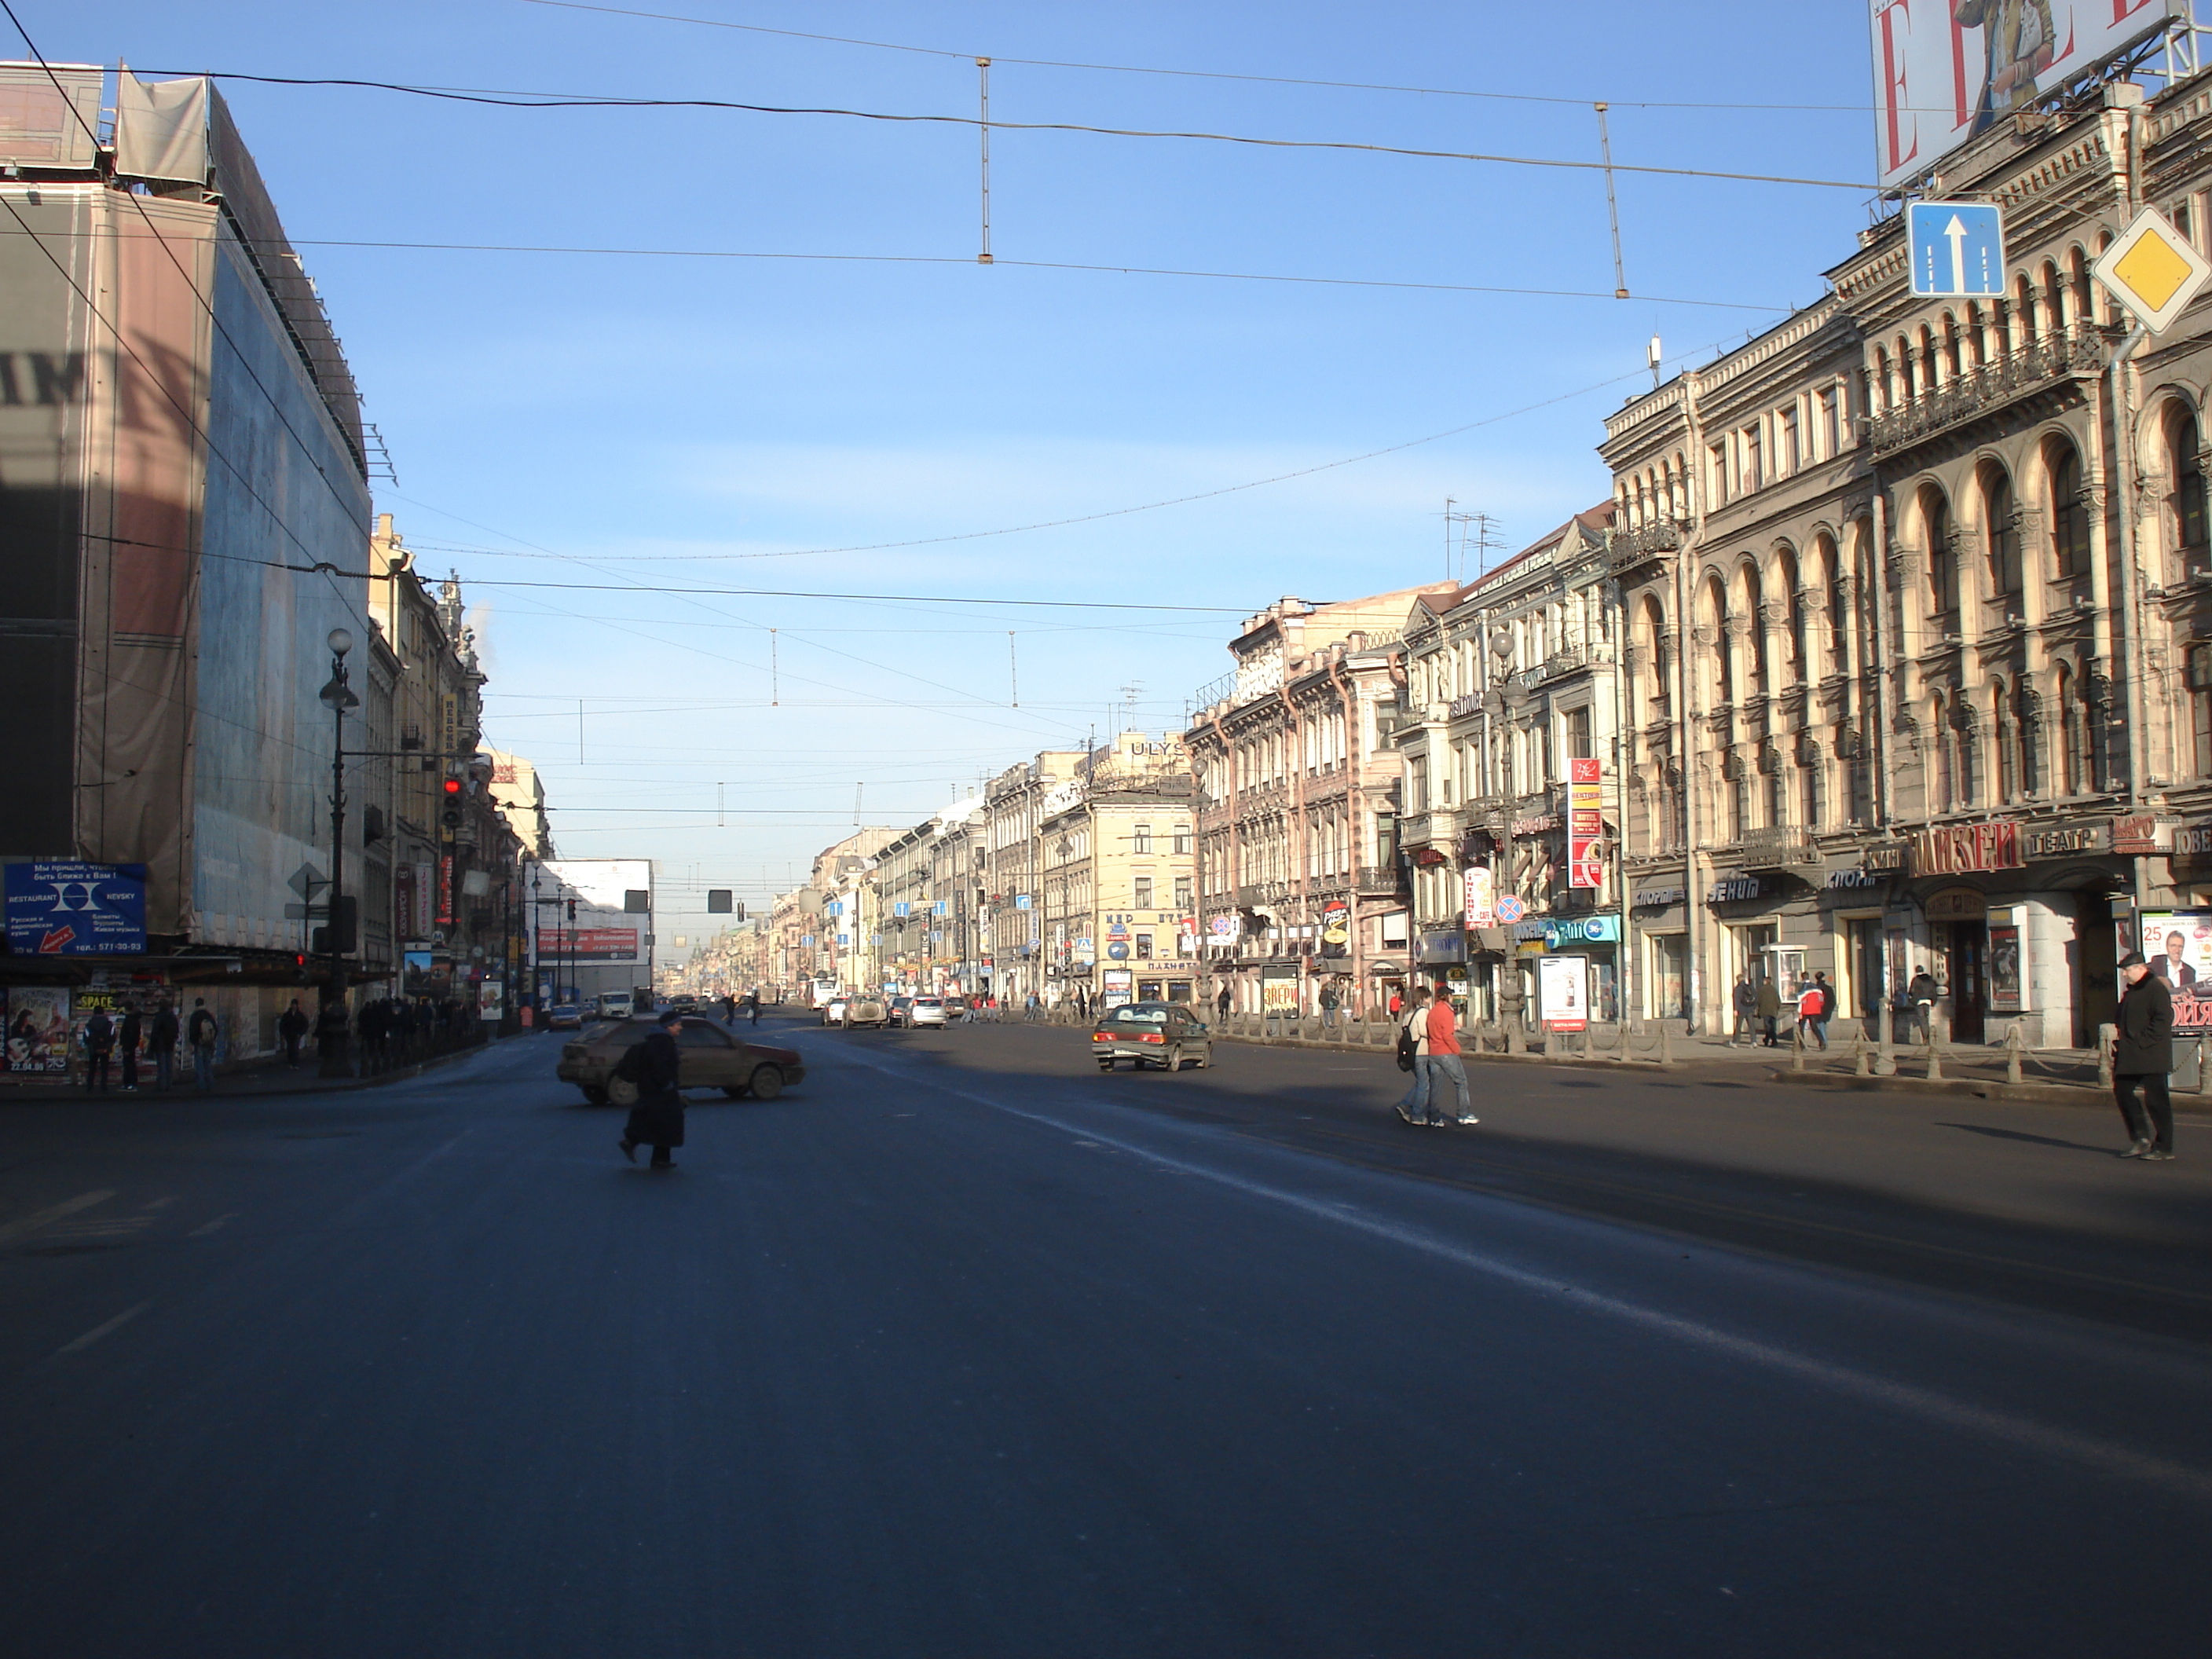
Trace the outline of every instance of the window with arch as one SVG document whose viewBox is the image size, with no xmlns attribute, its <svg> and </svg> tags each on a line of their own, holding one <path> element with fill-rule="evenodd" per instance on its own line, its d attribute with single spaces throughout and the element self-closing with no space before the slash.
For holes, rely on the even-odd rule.
<svg viewBox="0 0 2212 1659">
<path fill-rule="evenodd" d="M 2078 453 L 2071 445 L 2062 441 L 2052 447 L 2049 469 L 2053 551 L 2057 578 L 2066 580 L 2089 574 L 2091 561 L 2089 513 L 2083 496 L 2081 466 Z"/>
<path fill-rule="evenodd" d="M 1762 614 L 1763 587 L 1760 574 L 1754 564 L 1746 562 L 1740 579 L 1742 589 L 1742 615 L 1747 623 L 1747 690 L 1761 694 L 1771 693 L 1771 669 L 1765 620 Z"/>
<path fill-rule="evenodd" d="M 1934 774 L 1929 792 L 1929 807 L 1932 813 L 1949 811 L 1955 799 L 1956 781 L 1948 708 L 1942 692 L 1933 693 L 1929 702 L 1928 751 Z"/>
<path fill-rule="evenodd" d="M 1922 510 L 1931 611 L 1939 620 L 1954 616 L 1959 602 L 1949 507 L 1942 491 L 1930 488 L 1923 492 Z"/>
<path fill-rule="evenodd" d="M 2070 795 L 2086 793 L 2089 790 L 2087 727 L 2087 718 L 2076 678 L 2069 665 L 2061 663 L 2055 671 L 2055 688 L 2058 709 L 2060 758 L 2059 774 L 2063 793 Z"/>
<path fill-rule="evenodd" d="M 2002 609 L 2011 610 L 2021 587 L 2021 563 L 2014 494 L 2010 477 L 2002 467 L 1990 463 L 1983 469 L 1982 495 L 1991 599 Z"/>
<path fill-rule="evenodd" d="M 2005 684 L 2001 680 L 1993 680 L 1989 690 L 1989 711 L 1995 755 L 1994 779 L 1995 791 L 1993 805 L 2003 805 L 2016 799 L 2020 790 L 2020 765 L 2016 745 L 2017 730 Z"/>
<path fill-rule="evenodd" d="M 2204 489 L 2205 482 L 2197 418 L 2186 405 L 2176 404 L 2167 426 L 2171 477 L 2173 481 L 2173 507 L 2178 546 L 2185 551 L 2203 549 L 2207 541 L 2207 515 Z"/>
</svg>

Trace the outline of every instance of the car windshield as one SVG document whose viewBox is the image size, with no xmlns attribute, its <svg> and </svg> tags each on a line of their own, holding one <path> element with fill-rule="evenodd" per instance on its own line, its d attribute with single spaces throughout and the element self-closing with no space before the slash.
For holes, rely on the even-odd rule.
<svg viewBox="0 0 2212 1659">
<path fill-rule="evenodd" d="M 1107 1023 L 1164 1024 L 1170 1017 L 1170 1011 L 1164 1007 L 1139 1006 L 1127 1006 L 1110 1010 L 1105 1017 Z"/>
</svg>

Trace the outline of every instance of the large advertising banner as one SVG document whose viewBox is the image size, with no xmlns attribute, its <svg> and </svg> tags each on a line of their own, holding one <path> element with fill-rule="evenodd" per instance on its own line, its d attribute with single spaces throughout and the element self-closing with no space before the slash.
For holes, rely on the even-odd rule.
<svg viewBox="0 0 2212 1659">
<path fill-rule="evenodd" d="M 639 930 L 633 928 L 550 928 L 540 931 L 540 957 L 557 957 L 564 963 L 635 963 L 642 960 Z"/>
<path fill-rule="evenodd" d="M 647 860 L 573 860 L 549 861 L 544 867 L 544 878 L 534 890 L 544 904 L 544 917 L 560 925 L 541 928 L 538 948 L 541 958 L 572 960 L 588 964 L 644 963 L 647 959 L 653 867 Z M 567 903 L 574 901 L 572 925 Z M 642 902 L 643 909 L 629 909 L 632 902 Z"/>
<path fill-rule="evenodd" d="M 2172 994 L 2174 1030 L 2179 1033 L 2198 1035 L 2212 1032 L 2212 912 L 2141 912 L 2137 945 L 2154 973 L 2167 981 Z"/>
<path fill-rule="evenodd" d="M 143 955 L 147 951 L 145 865 L 106 865 L 69 860 L 32 860 L 4 866 L 4 893 L 9 949 L 15 954 L 58 956 Z"/>
<path fill-rule="evenodd" d="M 67 988 L 19 986 L 0 988 L 5 1019 L 4 1070 L 15 1076 L 62 1074 L 69 1070 L 70 1031 L 71 994 Z"/>
<path fill-rule="evenodd" d="M 1569 886 L 1580 889 L 1601 889 L 1604 882 L 1604 860 L 1598 849 L 1602 838 L 1601 763 L 1595 758 L 1571 758 L 1568 792 Z"/>
<path fill-rule="evenodd" d="M 2175 16 L 2186 16 L 2186 0 L 1870 0 L 1880 183 L 1886 187 L 1910 180 L 2004 116 L 2032 104 L 2164 28 Z"/>
</svg>

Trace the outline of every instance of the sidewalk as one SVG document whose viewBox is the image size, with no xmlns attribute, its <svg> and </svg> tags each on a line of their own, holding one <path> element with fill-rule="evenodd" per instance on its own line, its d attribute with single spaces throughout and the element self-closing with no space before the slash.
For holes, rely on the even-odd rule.
<svg viewBox="0 0 2212 1659">
<path fill-rule="evenodd" d="M 195 1087 L 189 1064 L 178 1070 L 166 1095 L 153 1089 L 151 1065 L 141 1067 L 142 1084 L 135 1093 L 125 1093 L 119 1085 L 119 1067 L 111 1067 L 112 1085 L 105 1095 L 88 1093 L 82 1084 L 15 1083 L 0 1073 L 0 1104 L 92 1101 L 152 1103 L 222 1098 L 264 1098 L 349 1092 L 405 1080 L 468 1055 L 488 1052 L 504 1038 L 454 1048 L 368 1077 L 321 1078 L 314 1058 L 304 1056 L 297 1070 L 285 1066 L 280 1060 L 259 1059 L 217 1074 L 213 1089 L 203 1093 Z"/>
</svg>

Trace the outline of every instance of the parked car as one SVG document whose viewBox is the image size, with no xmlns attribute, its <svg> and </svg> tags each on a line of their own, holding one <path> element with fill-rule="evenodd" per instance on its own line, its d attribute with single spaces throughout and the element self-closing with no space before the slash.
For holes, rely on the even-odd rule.
<svg viewBox="0 0 2212 1659">
<path fill-rule="evenodd" d="M 825 1025 L 841 1025 L 845 1023 L 849 1000 L 842 995 L 832 998 L 823 1006 L 821 1023 Z"/>
<path fill-rule="evenodd" d="M 568 1003 L 552 1005 L 547 1011 L 545 1023 L 547 1030 L 581 1030 L 583 1023 L 582 1011 L 577 1005 Z"/>
<path fill-rule="evenodd" d="M 889 1012 L 884 1000 L 878 997 L 855 995 L 848 1000 L 843 1023 L 848 1028 L 869 1027 L 880 1028 L 888 1024 Z"/>
<path fill-rule="evenodd" d="M 606 1019 L 626 1020 L 631 1018 L 635 1011 L 633 996 L 628 993 L 605 993 L 597 997 L 597 1011 L 600 1018 Z"/>
<path fill-rule="evenodd" d="M 966 997 L 957 994 L 945 996 L 942 1000 L 948 1022 L 965 1018 L 969 1012 L 969 1002 Z"/>
<path fill-rule="evenodd" d="M 775 1099 L 786 1087 L 801 1081 L 805 1074 L 801 1056 L 793 1049 L 744 1041 L 706 1019 L 686 1017 L 677 1037 L 681 1060 L 678 1085 L 683 1088 L 720 1088 L 732 1098 Z M 599 1024 L 564 1044 L 556 1073 L 563 1081 L 575 1084 L 592 1103 L 605 1104 L 609 1099 L 607 1084 L 623 1052 L 659 1028 L 637 1020 Z"/>
<path fill-rule="evenodd" d="M 902 1018 L 901 1023 L 909 1029 L 933 1027 L 942 1029 L 947 1023 L 947 1013 L 943 999 L 936 997 L 916 997 L 911 1000 Z"/>
<path fill-rule="evenodd" d="M 1211 1032 L 1188 1005 L 1138 1001 L 1109 1009 L 1097 1021 L 1092 1037 L 1094 1058 L 1102 1072 L 1111 1072 L 1118 1060 L 1126 1057 L 1139 1069 L 1148 1064 L 1178 1072 L 1186 1065 L 1209 1066 L 1212 1060 Z"/>
<path fill-rule="evenodd" d="M 678 994 L 666 999 L 665 1006 L 687 1013 L 695 1012 L 699 1005 L 699 1000 L 696 995 L 689 994 Z"/>
</svg>

